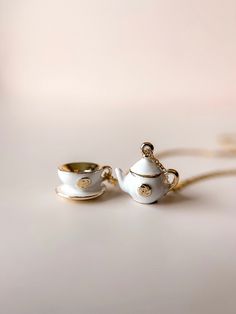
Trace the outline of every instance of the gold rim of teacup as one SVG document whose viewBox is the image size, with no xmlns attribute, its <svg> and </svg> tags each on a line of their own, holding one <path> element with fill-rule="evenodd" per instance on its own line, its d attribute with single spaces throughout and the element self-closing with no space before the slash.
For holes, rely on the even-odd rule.
<svg viewBox="0 0 236 314">
<path fill-rule="evenodd" d="M 58 169 L 59 170 L 63 172 L 74 173 L 80 174 L 87 173 L 94 173 L 99 171 L 103 169 L 103 166 L 100 165 L 96 163 L 88 162 L 73 162 L 69 163 L 66 163 L 59 166 Z"/>
<path fill-rule="evenodd" d="M 58 167 L 58 170 L 63 172 L 79 174 L 94 173 L 101 171 L 101 170 L 108 171 L 109 174 L 111 170 L 111 167 L 106 165 L 107 166 L 102 166 L 96 163 L 88 162 L 72 162 L 70 163 L 65 163 Z"/>
</svg>

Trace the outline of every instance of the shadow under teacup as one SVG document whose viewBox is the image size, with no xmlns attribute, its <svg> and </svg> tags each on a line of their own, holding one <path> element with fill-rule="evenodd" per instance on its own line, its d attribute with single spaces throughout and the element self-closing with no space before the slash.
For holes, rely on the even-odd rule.
<svg viewBox="0 0 236 314">
<path fill-rule="evenodd" d="M 95 163 L 85 162 L 75 162 L 61 165 L 58 169 L 58 175 L 63 184 L 57 188 L 57 193 L 62 196 L 69 198 L 82 199 L 87 199 L 96 197 L 104 193 L 105 189 L 103 182 L 106 178 L 107 175 L 112 173 L 112 168 L 109 166 L 101 166 Z"/>
</svg>

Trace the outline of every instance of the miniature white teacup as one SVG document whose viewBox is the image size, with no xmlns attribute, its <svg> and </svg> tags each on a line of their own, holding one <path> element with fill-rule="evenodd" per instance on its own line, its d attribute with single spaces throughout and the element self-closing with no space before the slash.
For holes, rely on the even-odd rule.
<svg viewBox="0 0 236 314">
<path fill-rule="evenodd" d="M 106 180 L 107 176 L 112 173 L 112 168 L 109 166 L 101 166 L 95 163 L 85 162 L 75 162 L 62 165 L 58 168 L 58 175 L 63 184 L 57 188 L 57 194 L 64 197 L 74 199 L 87 199 L 96 197 L 102 194 L 105 190 L 105 186 L 102 181 Z"/>
</svg>

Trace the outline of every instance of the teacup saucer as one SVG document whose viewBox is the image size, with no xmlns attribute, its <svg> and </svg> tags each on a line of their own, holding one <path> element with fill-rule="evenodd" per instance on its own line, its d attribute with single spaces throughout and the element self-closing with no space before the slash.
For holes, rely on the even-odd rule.
<svg viewBox="0 0 236 314">
<path fill-rule="evenodd" d="M 66 192 L 64 188 L 65 186 L 62 184 L 56 188 L 56 192 L 58 196 L 68 199 L 73 200 L 88 200 L 93 199 L 100 196 L 104 193 L 106 189 L 105 185 L 102 186 L 101 190 L 97 192 L 84 193 L 82 194 L 78 193 L 69 194 L 67 190 Z"/>
</svg>

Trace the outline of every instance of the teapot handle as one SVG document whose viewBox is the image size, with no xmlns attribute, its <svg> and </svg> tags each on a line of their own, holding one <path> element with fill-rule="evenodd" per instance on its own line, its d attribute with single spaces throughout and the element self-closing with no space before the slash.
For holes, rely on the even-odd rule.
<svg viewBox="0 0 236 314">
<path fill-rule="evenodd" d="M 168 168 L 167 173 L 173 175 L 173 179 L 172 182 L 169 183 L 169 191 L 176 187 L 179 181 L 179 173 L 174 169 L 169 169 Z"/>
</svg>

